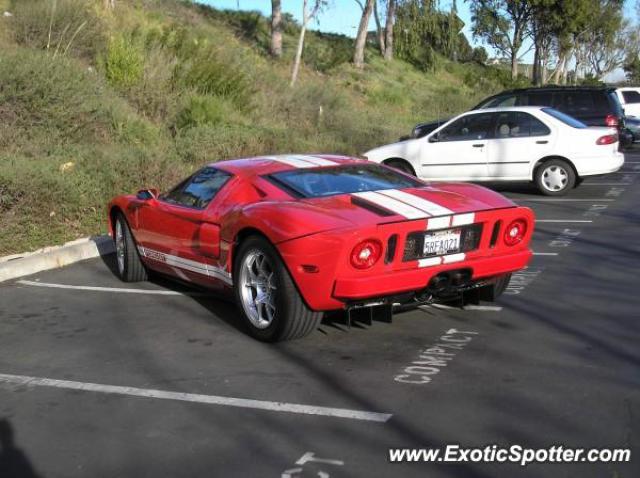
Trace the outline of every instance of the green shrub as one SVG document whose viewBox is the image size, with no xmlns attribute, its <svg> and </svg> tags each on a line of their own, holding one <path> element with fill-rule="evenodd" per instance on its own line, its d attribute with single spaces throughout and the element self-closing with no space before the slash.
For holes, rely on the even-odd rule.
<svg viewBox="0 0 640 478">
<path fill-rule="evenodd" d="M 234 110 L 234 105 L 223 98 L 196 94 L 188 98 L 185 105 L 178 115 L 176 122 L 176 128 L 183 129 L 197 126 L 208 125 L 214 125 L 229 122 Z"/>
<path fill-rule="evenodd" d="M 144 53 L 142 49 L 134 40 L 123 35 L 118 35 L 110 40 L 104 60 L 105 77 L 110 84 L 117 88 L 126 89 L 138 84 L 142 80 L 144 72 Z"/>
<path fill-rule="evenodd" d="M 204 47 L 197 50 L 182 61 L 176 70 L 175 79 L 177 87 L 182 86 L 193 89 L 200 94 L 218 96 L 229 99 L 242 106 L 246 105 L 252 94 L 252 82 L 250 78 L 243 70 L 239 63 L 221 58 L 214 50 Z"/>
</svg>

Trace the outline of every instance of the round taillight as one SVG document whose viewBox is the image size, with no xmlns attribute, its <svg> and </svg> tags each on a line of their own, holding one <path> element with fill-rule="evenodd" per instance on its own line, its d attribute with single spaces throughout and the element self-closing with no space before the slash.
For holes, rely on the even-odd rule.
<svg viewBox="0 0 640 478">
<path fill-rule="evenodd" d="M 350 258 L 352 266 L 357 269 L 367 269 L 372 267 L 380 258 L 382 254 L 382 243 L 376 239 L 367 239 L 357 244 L 352 250 Z"/>
<path fill-rule="evenodd" d="M 514 246 L 520 243 L 524 239 L 527 229 L 527 222 L 523 219 L 518 219 L 511 222 L 506 228 L 504 234 L 504 241 L 507 246 Z"/>
</svg>

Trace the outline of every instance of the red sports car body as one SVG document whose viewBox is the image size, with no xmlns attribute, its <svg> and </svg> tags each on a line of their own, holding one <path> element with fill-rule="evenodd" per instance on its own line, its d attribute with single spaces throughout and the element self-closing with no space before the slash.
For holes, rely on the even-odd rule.
<svg viewBox="0 0 640 478">
<path fill-rule="evenodd" d="M 148 268 L 198 285 L 234 292 L 253 335 L 264 340 L 280 340 L 306 335 L 319 322 L 319 312 L 407 302 L 429 302 L 447 299 L 453 294 L 471 290 L 502 292 L 511 273 L 525 267 L 532 255 L 528 247 L 535 219 L 530 209 L 518 206 L 501 195 L 476 185 L 457 183 L 428 184 L 390 168 L 358 159 L 338 156 L 295 156 L 291 155 L 232 160 L 208 165 L 165 194 L 158 196 L 155 190 L 144 190 L 135 195 L 118 196 L 109 205 L 109 230 L 116 240 L 119 273 L 124 280 L 144 280 Z"/>
</svg>

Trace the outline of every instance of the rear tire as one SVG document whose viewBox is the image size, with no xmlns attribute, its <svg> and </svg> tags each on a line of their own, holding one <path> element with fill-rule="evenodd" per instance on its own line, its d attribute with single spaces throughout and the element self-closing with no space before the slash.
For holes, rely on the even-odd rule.
<svg viewBox="0 0 640 478">
<path fill-rule="evenodd" d="M 404 160 L 400 159 L 391 159 L 383 161 L 383 164 L 390 167 L 398 170 L 409 175 L 416 176 L 416 174 L 411 164 Z"/>
<path fill-rule="evenodd" d="M 117 213 L 114 228 L 114 240 L 116 252 L 116 262 L 119 278 L 125 282 L 138 282 L 147 280 L 148 276 L 146 269 L 140 258 L 135 241 L 125 217 L 122 213 Z"/>
<path fill-rule="evenodd" d="M 320 322 L 323 314 L 309 309 L 297 289 L 289 273 L 273 245 L 263 237 L 253 235 L 240 245 L 234 265 L 234 292 L 248 332 L 251 336 L 261 341 L 272 342 L 290 340 L 304 337 L 316 329 Z"/>
<path fill-rule="evenodd" d="M 550 196 L 560 196 L 564 195 L 570 190 L 574 188 L 576 181 L 576 175 L 573 169 L 569 163 L 560 159 L 553 159 L 545 162 L 536 168 L 534 178 L 536 185 L 542 194 Z"/>
<path fill-rule="evenodd" d="M 492 302 L 496 301 L 504 292 L 507 288 L 509 284 L 511 277 L 511 273 L 503 275 L 496 279 L 495 283 L 481 288 L 478 290 L 479 294 L 478 296 L 479 300 L 485 301 Z"/>
</svg>

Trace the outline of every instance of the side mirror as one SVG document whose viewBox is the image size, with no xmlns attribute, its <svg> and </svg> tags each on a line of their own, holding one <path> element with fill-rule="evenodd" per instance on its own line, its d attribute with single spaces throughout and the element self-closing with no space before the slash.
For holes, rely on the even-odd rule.
<svg viewBox="0 0 640 478">
<path fill-rule="evenodd" d="M 431 143 L 439 142 L 439 134 L 437 133 L 429 137 L 428 141 Z"/>
<path fill-rule="evenodd" d="M 138 190 L 137 196 L 136 194 L 137 199 L 145 201 L 147 200 L 156 199 L 158 195 L 158 190 L 154 188 L 150 189 L 143 189 L 139 191 Z"/>
</svg>

